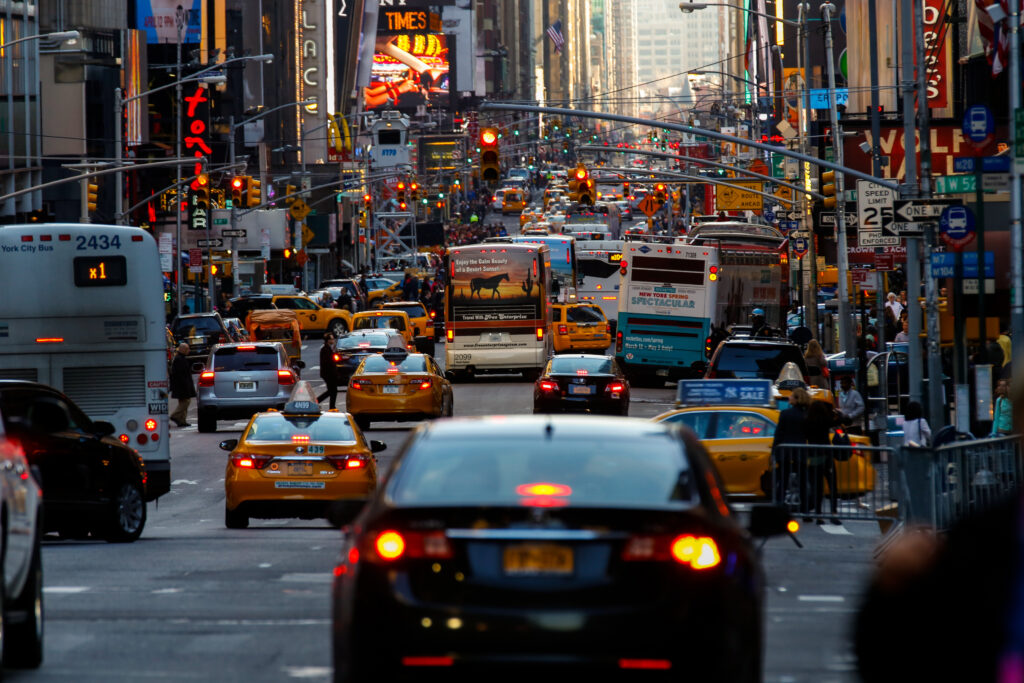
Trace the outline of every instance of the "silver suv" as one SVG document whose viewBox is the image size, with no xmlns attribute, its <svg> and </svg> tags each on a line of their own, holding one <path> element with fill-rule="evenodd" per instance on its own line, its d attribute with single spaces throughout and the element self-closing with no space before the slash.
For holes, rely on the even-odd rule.
<svg viewBox="0 0 1024 683">
<path fill-rule="evenodd" d="M 301 360 L 290 366 L 285 346 L 278 342 L 257 342 L 215 345 L 205 363 L 197 363 L 193 368 L 199 375 L 197 390 L 198 428 L 199 432 L 216 432 L 218 419 L 249 418 L 255 413 L 272 408 L 283 409 L 299 376 L 299 370 L 306 366 Z"/>
</svg>

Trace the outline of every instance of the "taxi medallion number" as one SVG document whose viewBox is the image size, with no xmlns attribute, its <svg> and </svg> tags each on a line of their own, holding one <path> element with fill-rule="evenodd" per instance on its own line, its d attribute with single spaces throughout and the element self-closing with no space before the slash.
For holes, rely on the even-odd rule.
<svg viewBox="0 0 1024 683">
<path fill-rule="evenodd" d="M 325 447 L 322 445 L 310 445 L 307 450 L 309 454 L 314 455 L 321 455 L 325 453 Z"/>
<path fill-rule="evenodd" d="M 574 569 L 574 559 L 572 549 L 564 546 L 528 544 L 505 547 L 504 552 L 504 570 L 507 575 L 518 575 L 522 576 L 539 575 L 562 575 L 571 574 Z"/>
</svg>

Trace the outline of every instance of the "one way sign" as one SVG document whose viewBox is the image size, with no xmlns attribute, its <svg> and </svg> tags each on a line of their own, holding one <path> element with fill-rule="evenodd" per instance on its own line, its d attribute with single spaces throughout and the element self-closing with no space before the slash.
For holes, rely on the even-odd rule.
<svg viewBox="0 0 1024 683">
<path fill-rule="evenodd" d="M 897 220 L 909 222 L 933 222 L 939 218 L 947 205 L 961 204 L 960 200 L 946 199 L 918 199 L 914 200 L 898 200 L 894 202 L 894 209 Z"/>
</svg>

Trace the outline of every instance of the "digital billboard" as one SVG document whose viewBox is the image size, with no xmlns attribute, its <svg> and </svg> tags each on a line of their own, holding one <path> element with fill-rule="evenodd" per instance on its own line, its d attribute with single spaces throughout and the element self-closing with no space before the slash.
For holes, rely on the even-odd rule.
<svg viewBox="0 0 1024 683">
<path fill-rule="evenodd" d="M 199 43 L 201 38 L 201 23 L 203 0 L 136 0 L 137 29 L 146 32 L 146 42 L 150 44 L 178 43 L 178 24 L 182 23 L 182 40 L 184 44 Z"/>
<path fill-rule="evenodd" d="M 448 40 L 442 29 L 441 16 L 426 9 L 389 10 L 382 8 L 378 17 L 378 27 L 369 86 L 363 89 L 365 110 L 396 109 L 408 113 L 414 113 L 421 108 L 448 108 L 450 101 L 450 65 Z"/>
</svg>

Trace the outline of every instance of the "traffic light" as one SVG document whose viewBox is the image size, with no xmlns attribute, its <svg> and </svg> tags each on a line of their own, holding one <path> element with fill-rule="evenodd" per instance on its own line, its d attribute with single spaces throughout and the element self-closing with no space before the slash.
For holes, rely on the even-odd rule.
<svg viewBox="0 0 1024 683">
<path fill-rule="evenodd" d="M 597 195 L 595 180 L 588 178 L 579 184 L 579 203 L 592 206 Z"/>
<path fill-rule="evenodd" d="M 261 182 L 254 178 L 248 177 L 248 190 L 246 203 L 248 207 L 254 207 L 259 205 L 262 203 Z"/>
<path fill-rule="evenodd" d="M 419 197 L 419 185 L 415 182 L 411 182 L 409 186 L 411 198 L 412 203 L 414 204 L 418 201 Z M 423 198 L 423 203 L 427 203 L 427 199 Z"/>
<path fill-rule="evenodd" d="M 372 195 L 368 193 L 363 195 L 364 208 L 368 211 L 372 209 Z"/>
<path fill-rule="evenodd" d="M 230 180 L 230 187 L 231 199 L 234 206 L 241 206 L 242 199 L 242 195 L 245 189 L 245 179 L 241 176 L 236 176 Z"/>
<path fill-rule="evenodd" d="M 396 187 L 396 197 L 399 204 L 399 208 L 404 211 L 407 207 L 406 198 L 406 193 L 407 187 L 405 183 L 400 181 Z"/>
<path fill-rule="evenodd" d="M 480 132 L 479 145 L 481 150 L 480 165 L 481 177 L 483 181 L 489 183 L 498 181 L 500 177 L 500 160 L 498 131 L 494 128 L 482 128 Z"/>
<path fill-rule="evenodd" d="M 630 183 L 626 182 L 624 182 L 622 188 L 623 186 L 623 196 L 624 198 L 628 198 L 630 194 Z"/>
<path fill-rule="evenodd" d="M 835 209 L 837 201 L 836 198 L 835 171 L 826 171 L 821 174 L 820 191 L 826 197 L 822 200 L 822 204 L 825 209 Z"/>
<path fill-rule="evenodd" d="M 290 195 L 297 193 L 297 187 L 291 184 L 287 184 L 285 189 L 284 198 L 283 202 L 287 205 L 291 205 L 295 201 L 296 197 Z"/>
<path fill-rule="evenodd" d="M 666 187 L 663 183 L 658 183 L 655 188 L 655 197 L 656 201 L 660 204 L 664 204 L 666 200 L 667 195 L 666 191 Z"/>
<path fill-rule="evenodd" d="M 98 199 L 98 184 L 90 181 L 87 184 L 86 192 L 87 204 L 87 209 L 89 213 L 96 211 Z"/>
</svg>

